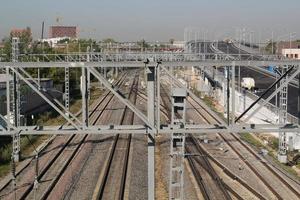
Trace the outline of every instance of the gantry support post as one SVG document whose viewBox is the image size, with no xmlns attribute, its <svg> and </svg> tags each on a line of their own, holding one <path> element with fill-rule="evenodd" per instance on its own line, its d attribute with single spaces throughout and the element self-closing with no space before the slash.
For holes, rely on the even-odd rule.
<svg viewBox="0 0 300 200">
<path fill-rule="evenodd" d="M 7 130 L 10 130 L 11 126 L 10 128 L 11 118 L 10 103 L 11 99 L 10 101 L 10 74 L 9 70 L 10 71 L 9 67 L 6 67 L 6 77 L 7 75 L 6 84 L 6 105 L 7 113 L 6 117 L 7 115 L 7 122 L 8 120 L 9 124 L 7 124 Z"/>
<path fill-rule="evenodd" d="M 280 102 L 279 100 L 280 105 L 279 118 L 279 123 L 282 124 L 286 124 L 287 122 L 287 113 L 288 95 L 288 84 L 284 86 L 280 92 Z M 287 133 L 285 132 L 279 132 L 279 144 L 278 157 L 278 161 L 281 163 L 287 163 Z M 285 74 L 288 70 L 288 66 L 287 65 L 283 65 L 281 74 Z M 287 76 L 285 76 L 280 82 L 281 85 L 285 82 L 287 81 Z"/>
<path fill-rule="evenodd" d="M 158 66 L 162 63 L 160 62 L 157 63 L 156 72 L 156 116 L 157 114 L 156 119 L 156 127 L 158 131 L 160 128 L 160 122 L 161 124 L 160 118 L 160 66 Z"/>
<path fill-rule="evenodd" d="M 39 90 L 41 90 L 40 83 L 40 68 L 37 69 L 38 80 L 39 81 L 37 81 L 39 86 L 38 87 Z"/>
<path fill-rule="evenodd" d="M 13 75 L 13 90 L 12 94 L 13 100 L 13 123 L 15 127 L 21 126 L 20 125 L 20 84 L 19 79 L 17 76 L 16 72 L 14 70 Z M 14 162 L 19 162 L 20 156 L 20 136 L 19 132 L 16 132 L 13 136 L 13 151 L 12 151 Z M 14 37 L 12 39 L 12 62 L 18 62 L 19 50 L 19 39 L 20 38 Z M 6 88 L 9 89 L 10 89 L 10 87 Z"/>
<path fill-rule="evenodd" d="M 153 133 L 149 133 L 148 136 L 148 199 L 150 200 L 154 200 L 155 198 L 155 134 Z M 155 93 L 155 67 L 151 66 L 146 68 L 147 72 L 147 94 L 148 98 L 147 103 L 147 110 L 148 120 L 151 125 L 154 126 L 155 122 Z"/>
<path fill-rule="evenodd" d="M 231 72 L 232 70 L 231 90 L 232 90 L 231 95 L 232 93 L 231 98 L 232 100 L 231 101 L 232 105 L 231 108 L 232 106 L 231 111 L 231 116 L 232 126 L 235 122 L 235 87 L 236 89 L 235 82 L 235 62 L 233 62 L 232 65 L 231 69 L 232 68 Z"/>
<path fill-rule="evenodd" d="M 87 86 L 88 100 L 90 100 L 90 92 L 91 88 L 90 77 L 90 72 L 91 71 L 87 70 Z M 87 49 L 87 62 L 90 62 L 91 55 L 91 51 L 92 51 L 91 47 L 88 46 Z"/>
<path fill-rule="evenodd" d="M 89 118 L 88 113 L 88 91 L 87 84 L 88 86 L 87 79 L 87 69 L 86 67 L 82 67 L 81 85 L 82 101 L 82 118 L 83 126 L 88 127 L 89 121 L 88 123 Z"/>
<path fill-rule="evenodd" d="M 69 85 L 70 87 L 69 81 L 70 75 L 70 71 L 69 67 L 65 67 L 65 91 L 64 95 L 65 99 L 65 106 L 66 110 L 70 111 L 69 110 L 70 98 L 70 93 L 69 89 L 70 91 Z M 67 112 L 66 115 L 68 116 Z"/>
<path fill-rule="evenodd" d="M 228 66 L 226 67 L 226 71 L 227 75 L 226 73 L 227 86 L 226 93 L 227 93 L 226 100 L 227 98 L 226 104 L 227 114 L 226 112 L 227 116 L 227 125 L 230 125 L 230 67 Z"/>
<path fill-rule="evenodd" d="M 178 199 L 184 200 L 184 168 L 185 146 L 185 133 L 180 132 L 180 130 L 175 131 L 171 134 L 170 151 L 170 160 L 169 195 L 169 200 Z M 186 99 L 187 93 L 185 89 L 181 88 L 172 88 L 172 104 L 171 121 L 171 125 L 178 125 L 184 129 L 186 125 Z"/>
</svg>

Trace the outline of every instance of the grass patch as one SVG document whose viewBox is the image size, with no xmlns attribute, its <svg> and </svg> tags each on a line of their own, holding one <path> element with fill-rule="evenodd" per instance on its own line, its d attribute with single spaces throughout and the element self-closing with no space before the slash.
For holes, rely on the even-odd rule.
<svg viewBox="0 0 300 200">
<path fill-rule="evenodd" d="M 263 144 L 252 136 L 252 134 L 248 133 L 241 133 L 240 135 L 242 140 L 243 140 L 254 146 L 258 148 L 263 148 L 264 146 Z"/>
<path fill-rule="evenodd" d="M 8 163 L 4 164 L 1 164 L 0 167 L 0 178 L 4 177 L 6 175 L 10 172 L 10 164 Z"/>
<path fill-rule="evenodd" d="M 268 142 L 269 146 L 276 151 L 278 151 L 279 143 L 279 139 L 275 137 L 274 137 L 270 138 L 270 140 Z"/>
<path fill-rule="evenodd" d="M 295 170 L 289 166 L 286 165 L 279 162 L 277 158 L 277 154 L 272 153 L 274 152 L 269 152 L 268 154 L 277 165 L 280 166 L 281 170 L 282 169 L 293 176 L 299 180 L 300 180 L 300 178 Z"/>
</svg>

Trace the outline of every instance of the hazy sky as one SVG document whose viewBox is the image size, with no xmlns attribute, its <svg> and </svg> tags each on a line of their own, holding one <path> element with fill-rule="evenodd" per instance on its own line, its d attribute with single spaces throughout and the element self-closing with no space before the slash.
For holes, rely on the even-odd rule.
<svg viewBox="0 0 300 200">
<path fill-rule="evenodd" d="M 292 32 L 296 32 L 298 38 L 300 31 L 300 26 L 299 22 L 300 16 L 300 0 L 186 0 L 0 0 L 0 39 L 9 33 L 10 29 L 15 28 L 31 27 L 35 38 L 41 37 L 41 22 L 45 21 L 47 36 L 49 25 L 57 25 L 56 18 L 61 17 L 59 25 L 76 25 L 80 28 L 79 33 L 80 37 L 87 38 L 91 37 L 99 40 L 104 38 L 111 37 L 121 41 L 135 41 L 143 38 L 147 40 L 156 41 L 168 41 L 171 37 L 182 41 L 185 27 L 197 27 L 208 32 L 207 34 L 210 38 L 219 37 L 234 36 L 236 28 L 246 27 L 254 33 L 256 39 L 260 38 L 264 40 L 271 37 L 272 30 L 275 38 L 281 35 Z"/>
</svg>

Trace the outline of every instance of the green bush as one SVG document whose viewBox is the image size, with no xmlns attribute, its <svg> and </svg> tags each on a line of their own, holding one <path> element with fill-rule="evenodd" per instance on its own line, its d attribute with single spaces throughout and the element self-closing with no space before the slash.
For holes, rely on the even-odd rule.
<svg viewBox="0 0 300 200">
<path fill-rule="evenodd" d="M 8 145 L 6 145 L 0 149 L 0 163 L 3 164 L 10 162 L 12 150 L 12 147 Z"/>
<path fill-rule="evenodd" d="M 271 138 L 269 142 L 270 147 L 275 150 L 278 150 L 279 143 L 279 139 L 274 137 L 275 138 Z"/>
</svg>

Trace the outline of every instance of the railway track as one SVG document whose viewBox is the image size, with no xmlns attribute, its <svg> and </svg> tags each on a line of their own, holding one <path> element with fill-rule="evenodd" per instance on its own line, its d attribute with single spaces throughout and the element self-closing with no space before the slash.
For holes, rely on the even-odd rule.
<svg viewBox="0 0 300 200">
<path fill-rule="evenodd" d="M 46 199 L 51 195 L 52 191 L 56 186 L 64 173 L 65 173 L 68 168 L 69 165 L 81 149 L 89 136 L 87 134 L 82 136 L 80 135 L 72 135 L 72 144 L 74 145 L 67 144 L 71 146 L 70 149 L 65 148 L 62 150 L 68 153 L 66 154 L 71 154 L 63 164 L 61 168 L 62 169 L 58 169 L 58 174 L 56 174 L 57 168 L 55 168 L 55 162 L 53 165 L 52 171 L 48 169 L 43 180 L 45 181 L 50 178 L 54 177 L 49 185 L 47 185 L 45 189 L 42 191 L 44 191 L 41 196 L 40 199 Z M 111 92 L 107 92 L 101 100 L 92 111 L 89 115 L 91 119 L 93 125 L 95 125 L 97 122 L 100 116 L 102 116 L 103 112 L 107 107 L 113 98 L 113 96 Z M 123 84 L 126 79 L 125 78 L 125 74 L 116 84 L 116 86 L 119 86 Z M 34 196 L 34 193 L 29 196 L 30 194 L 29 194 L 25 196 L 25 198 Z M 65 160 L 62 156 L 60 160 Z M 58 166 L 60 162 L 58 159 Z"/>
<path fill-rule="evenodd" d="M 109 152 L 108 157 L 105 164 L 104 171 L 99 175 L 97 183 L 93 195 L 93 199 L 124 199 L 125 195 L 127 175 L 129 159 L 130 154 L 132 134 L 124 135 L 116 134 Z M 134 114 L 126 105 L 121 116 L 119 124 L 134 124 Z M 128 98 L 132 103 L 136 104 L 137 96 L 137 91 L 139 80 L 139 73 L 136 73 L 134 80 L 129 92 Z M 117 189 L 112 192 L 113 187 Z M 117 174 L 121 172 L 121 175 Z M 118 183 L 117 179 L 120 180 Z M 122 166 L 120 170 L 120 165 Z M 117 170 L 114 168 L 117 167 Z"/>
<path fill-rule="evenodd" d="M 67 142 L 64 142 L 57 152 L 47 164 L 41 167 L 42 168 L 39 172 L 37 179 L 40 182 L 44 176 L 46 176 L 51 170 L 57 163 L 59 159 L 71 144 L 75 145 L 75 148 L 69 150 L 67 158 L 63 159 L 65 161 L 62 167 L 57 174 L 40 198 L 41 199 L 46 199 L 49 194 L 67 168 L 68 165 L 72 160 L 80 149 L 88 135 L 80 136 L 71 135 L 67 140 Z M 5 194 L 2 194 L 0 197 L 5 199 L 6 198 L 11 199 L 11 195 L 15 195 L 19 199 L 26 199 L 30 195 L 35 197 L 36 194 L 32 194 L 34 191 L 34 181 L 28 183 L 24 183 L 15 191 L 11 191 Z M 113 95 L 108 91 L 104 96 L 95 106 L 89 115 L 91 118 L 103 103 L 107 104 L 104 107 L 109 103 L 104 102 L 109 98 L 108 102 L 112 99 Z M 120 85 L 124 82 L 126 75 L 124 74 L 116 83 L 116 85 Z M 0 190 L 0 194 L 7 189 L 10 184 L 8 184 Z M 23 168 L 17 177 L 23 176 L 22 172 L 27 168 Z M 80 113 L 76 114 L 80 116 Z"/>
<path fill-rule="evenodd" d="M 288 192 L 295 197 L 290 199 L 299 199 L 300 197 L 299 191 L 288 183 L 281 175 L 268 165 L 266 161 L 264 160 L 258 155 L 252 149 L 233 133 L 228 134 L 218 134 L 226 143 L 238 156 L 251 170 L 265 185 L 273 194 L 277 199 L 288 199 L 286 194 L 277 189 L 284 187 L 286 189 L 282 191 Z M 206 112 L 204 108 L 195 101 L 197 107 L 193 106 L 195 111 L 201 116 L 206 123 L 212 124 L 217 123 L 221 123 L 207 112 Z M 249 161 L 249 158 L 243 157 L 247 153 L 251 155 L 259 164 L 255 165 Z M 265 177 L 268 176 L 260 172 L 263 171 L 273 176 L 273 181 L 271 181 L 270 177 Z M 242 149 L 246 150 L 246 153 L 242 153 L 241 151 Z M 276 181 L 281 182 L 275 186 Z M 259 171 L 257 165 L 261 165 Z M 240 145 L 238 150 L 237 148 L 237 144 Z M 233 141 L 237 143 L 233 144 Z"/>
<path fill-rule="evenodd" d="M 195 138 L 191 135 L 190 134 L 187 138 L 186 145 L 186 152 L 188 156 L 188 159 L 190 165 L 193 172 L 197 177 L 196 178 L 197 182 L 199 182 L 198 179 L 203 180 L 205 180 L 204 188 L 201 187 L 201 191 L 205 194 L 204 197 L 206 199 L 223 199 L 230 200 L 232 199 L 223 181 L 216 172 L 210 163 L 202 148 L 199 146 Z M 200 167 L 194 167 L 195 165 L 195 161 L 199 166 Z M 205 173 L 210 176 L 205 177 Z M 239 194 L 238 197 L 240 197 Z"/>
</svg>

